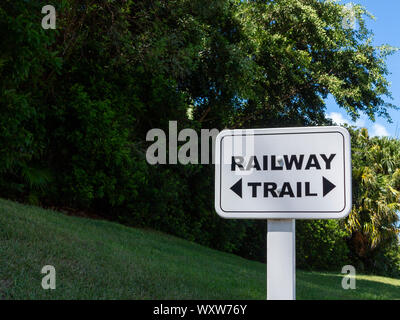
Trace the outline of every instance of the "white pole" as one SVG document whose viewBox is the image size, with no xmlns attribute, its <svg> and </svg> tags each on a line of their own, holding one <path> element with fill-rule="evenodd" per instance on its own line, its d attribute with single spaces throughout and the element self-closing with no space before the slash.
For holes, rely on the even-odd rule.
<svg viewBox="0 0 400 320">
<path fill-rule="evenodd" d="M 267 244 L 267 300 L 296 300 L 296 287 L 295 250 L 295 219 L 272 219 L 268 221 Z"/>
</svg>

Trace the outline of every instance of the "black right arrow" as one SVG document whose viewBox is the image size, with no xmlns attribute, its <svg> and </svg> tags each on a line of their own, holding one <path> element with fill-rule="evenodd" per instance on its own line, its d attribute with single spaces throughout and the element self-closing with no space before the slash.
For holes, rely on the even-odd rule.
<svg viewBox="0 0 400 320">
<path fill-rule="evenodd" d="M 323 197 L 324 197 L 331 191 L 337 186 L 335 185 L 328 180 L 324 177 L 323 178 Z"/>
<path fill-rule="evenodd" d="M 242 178 L 236 182 L 230 189 L 234 192 L 241 198 L 242 198 Z"/>
</svg>

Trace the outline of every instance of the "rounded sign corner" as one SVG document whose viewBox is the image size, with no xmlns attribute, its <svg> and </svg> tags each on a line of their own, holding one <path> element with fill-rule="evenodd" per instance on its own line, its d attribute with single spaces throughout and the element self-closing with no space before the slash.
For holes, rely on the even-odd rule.
<svg viewBox="0 0 400 320">
<path fill-rule="evenodd" d="M 351 138 L 350 134 L 346 127 L 340 126 L 335 126 L 336 131 L 337 130 L 341 133 L 342 133 L 346 140 L 350 142 Z"/>
<path fill-rule="evenodd" d="M 216 139 L 217 139 L 221 140 L 224 136 L 231 135 L 233 131 L 234 130 L 228 129 L 224 129 L 220 131 L 216 137 Z"/>
<path fill-rule="evenodd" d="M 352 203 L 350 199 L 349 203 L 347 203 L 345 207 L 338 215 L 336 219 L 343 219 L 347 217 L 351 212 L 352 208 Z"/>
<path fill-rule="evenodd" d="M 221 209 L 217 203 L 215 205 L 215 210 L 220 217 L 225 219 L 229 219 L 230 218 L 229 215 L 228 215 Z"/>
</svg>

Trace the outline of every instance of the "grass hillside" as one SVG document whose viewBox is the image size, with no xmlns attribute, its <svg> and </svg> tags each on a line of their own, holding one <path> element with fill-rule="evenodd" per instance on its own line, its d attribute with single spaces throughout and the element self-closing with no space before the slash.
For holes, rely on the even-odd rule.
<svg viewBox="0 0 400 320">
<path fill-rule="evenodd" d="M 67 216 L 56 212 L 0 199 L 0 299 L 266 299 L 266 269 L 264 264 L 246 260 L 237 256 L 213 250 L 178 238 L 154 231 L 130 228 L 115 223 Z M 341 285 L 342 274 L 297 271 L 297 299 L 400 299 L 400 280 L 382 277 L 357 275 L 357 290 L 342 290 Z M 56 290 L 43 290 L 41 286 L 42 277 L 41 270 L 44 265 L 54 265 L 57 275 Z"/>
</svg>

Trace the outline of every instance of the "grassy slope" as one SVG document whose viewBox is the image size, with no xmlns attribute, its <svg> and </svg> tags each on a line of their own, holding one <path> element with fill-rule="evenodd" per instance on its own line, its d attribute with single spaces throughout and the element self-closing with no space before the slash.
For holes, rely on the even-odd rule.
<svg viewBox="0 0 400 320">
<path fill-rule="evenodd" d="M 55 212 L 0 199 L 0 299 L 164 299 L 264 299 L 266 295 L 265 288 L 265 265 L 257 262 L 249 261 L 233 255 L 220 252 L 171 236 L 152 231 L 129 228 L 111 222 L 71 217 Z M 357 290 L 342 290 L 341 285 L 341 274 L 297 271 L 297 299 L 400 299 L 400 280 L 380 277 L 364 276 L 357 276 Z M 57 290 L 43 290 L 41 286 L 41 268 L 45 265 L 54 265 L 57 273 Z"/>
</svg>

